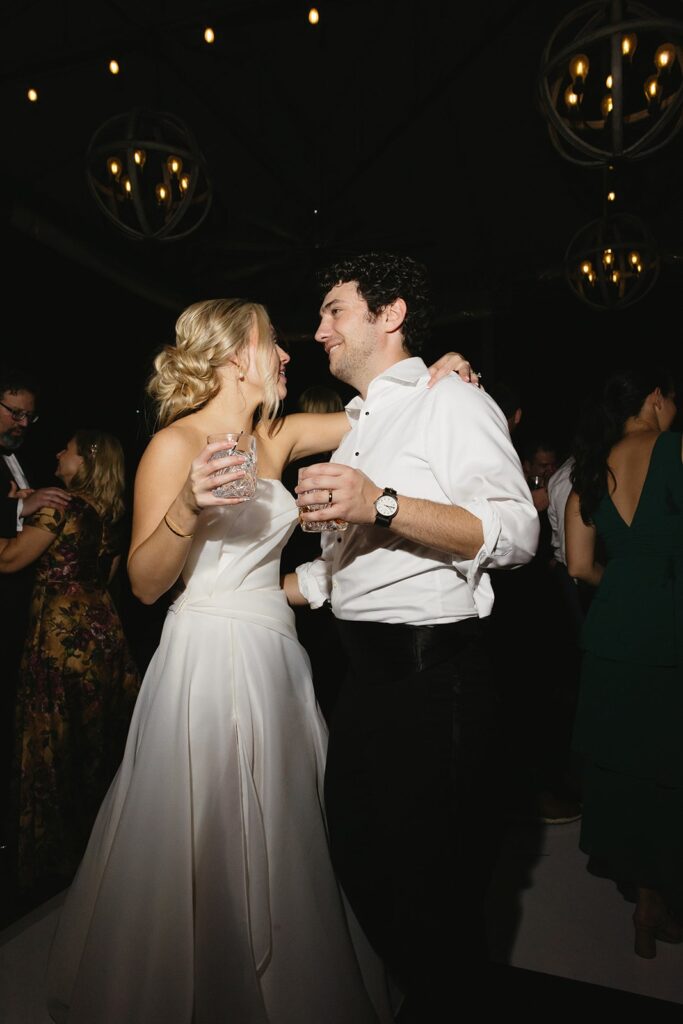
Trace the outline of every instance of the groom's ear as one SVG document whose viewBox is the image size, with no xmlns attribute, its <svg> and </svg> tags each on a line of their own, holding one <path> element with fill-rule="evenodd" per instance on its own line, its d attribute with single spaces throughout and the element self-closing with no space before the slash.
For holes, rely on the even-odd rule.
<svg viewBox="0 0 683 1024">
<path fill-rule="evenodd" d="M 405 300 L 399 297 L 383 308 L 381 315 L 382 319 L 386 326 L 387 331 L 391 333 L 401 329 L 405 320 L 407 313 L 407 306 Z"/>
</svg>

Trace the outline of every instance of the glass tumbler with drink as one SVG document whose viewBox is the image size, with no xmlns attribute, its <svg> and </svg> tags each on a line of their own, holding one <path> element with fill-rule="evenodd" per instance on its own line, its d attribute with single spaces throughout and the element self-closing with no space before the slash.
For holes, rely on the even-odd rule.
<svg viewBox="0 0 683 1024">
<path fill-rule="evenodd" d="M 232 455 L 240 455 L 244 457 L 244 462 L 216 470 L 212 475 L 220 482 L 211 492 L 218 498 L 252 498 L 256 490 L 256 471 L 257 461 L 255 436 L 240 431 L 209 435 L 207 439 L 208 443 L 223 441 L 225 446 L 210 455 L 209 462 Z M 235 476 L 237 472 L 245 474 L 242 476 Z"/>
<path fill-rule="evenodd" d="M 348 527 L 348 522 L 340 519 L 335 519 L 323 521 L 304 521 L 301 517 L 301 513 L 312 512 L 327 508 L 332 504 L 332 490 L 329 494 L 330 499 L 326 502 L 311 502 L 299 506 L 300 520 L 301 529 L 305 532 L 315 533 L 333 531 L 345 531 Z M 300 498 L 310 494 L 320 493 L 319 491 L 312 490 L 301 493 Z"/>
</svg>

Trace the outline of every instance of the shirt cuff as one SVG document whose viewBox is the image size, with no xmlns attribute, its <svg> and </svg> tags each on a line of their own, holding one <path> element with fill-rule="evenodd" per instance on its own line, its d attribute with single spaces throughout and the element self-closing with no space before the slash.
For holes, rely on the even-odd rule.
<svg viewBox="0 0 683 1024">
<path fill-rule="evenodd" d="M 490 503 L 484 499 L 476 499 L 461 506 L 482 522 L 483 540 L 482 545 L 474 558 L 461 564 L 466 570 L 468 584 L 472 585 L 473 581 L 481 574 L 483 564 L 493 553 L 500 537 L 502 526 L 500 517 Z"/>
<path fill-rule="evenodd" d="M 23 528 L 23 499 L 19 498 L 17 501 L 17 531 L 21 532 Z"/>
<path fill-rule="evenodd" d="M 296 568 L 299 588 L 302 595 L 312 609 L 320 608 L 331 596 L 331 579 L 325 562 L 321 559 L 317 559 L 311 562 L 305 563 Z"/>
</svg>

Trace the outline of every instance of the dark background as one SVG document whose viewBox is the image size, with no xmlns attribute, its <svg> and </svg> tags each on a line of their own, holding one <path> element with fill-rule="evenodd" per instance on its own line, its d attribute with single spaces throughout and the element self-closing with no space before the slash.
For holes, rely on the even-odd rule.
<svg viewBox="0 0 683 1024">
<path fill-rule="evenodd" d="M 308 4 L 288 0 L 182 4 L 26 0 L 5 6 L 0 40 L 3 153 L 0 170 L 5 296 L 2 357 L 31 368 L 42 381 L 41 417 L 23 451 L 47 483 L 55 452 L 77 426 L 110 428 L 123 439 L 132 469 L 149 433 L 142 395 L 154 351 L 173 338 L 174 320 L 188 302 L 219 295 L 244 295 L 264 302 L 291 351 L 290 402 L 310 383 L 331 383 L 322 351 L 311 341 L 319 300 L 313 284 L 316 268 L 339 256 L 370 249 L 406 252 L 425 262 L 433 280 L 438 317 L 428 358 L 453 347 L 465 353 L 489 382 L 500 375 L 521 383 L 527 434 L 541 429 L 567 447 L 580 402 L 609 369 L 622 362 L 663 360 L 681 370 L 678 330 L 683 258 L 680 135 L 657 155 L 621 173 L 623 208 L 647 220 L 661 249 L 661 278 L 646 298 L 624 311 L 595 312 L 572 295 L 561 272 L 565 250 L 574 232 L 601 213 L 602 174 L 564 162 L 552 145 L 534 95 L 543 46 L 561 17 L 578 5 L 562 0 L 494 0 L 469 6 L 436 0 L 321 0 L 319 26 L 308 25 Z M 95 205 L 86 180 L 86 152 L 94 132 L 107 119 L 140 106 L 183 117 L 198 140 L 214 190 L 211 211 L 196 232 L 176 242 L 132 241 L 117 232 Z M 659 0 L 659 12 L 681 18 L 683 4 Z M 207 23 L 217 32 L 213 47 L 201 39 Z M 30 85 L 40 90 L 38 104 L 25 100 Z M 106 68 L 112 56 L 122 65 L 116 78 Z"/>
</svg>

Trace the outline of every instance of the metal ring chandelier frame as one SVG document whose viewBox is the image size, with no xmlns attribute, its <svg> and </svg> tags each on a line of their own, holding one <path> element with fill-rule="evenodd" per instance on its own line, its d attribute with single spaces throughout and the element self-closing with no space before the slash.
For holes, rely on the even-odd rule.
<svg viewBox="0 0 683 1024">
<path fill-rule="evenodd" d="M 211 205 L 211 188 L 203 158 L 191 132 L 180 119 L 170 114 L 136 109 L 127 114 L 116 116 L 103 124 L 91 139 L 87 154 L 87 175 L 89 187 L 98 206 L 112 223 L 127 237 L 137 240 L 175 241 L 186 237 L 197 229 L 206 217 Z M 195 217 L 190 225 L 180 229 L 192 213 Z"/>
<path fill-rule="evenodd" d="M 626 0 L 593 0 L 571 13 L 560 22 L 544 50 L 538 82 L 539 103 L 547 120 L 553 145 L 564 158 L 580 166 L 597 167 L 606 162 L 643 159 L 665 146 L 683 125 L 683 59 L 680 51 L 683 40 L 683 22 L 661 18 L 646 6 Z M 627 109 L 624 85 L 624 65 L 634 53 L 622 48 L 627 37 L 637 39 L 636 34 L 655 34 L 675 52 L 673 58 L 659 68 L 679 80 L 676 89 L 657 102 L 657 88 L 641 109 Z M 604 43 L 609 43 L 609 74 L 600 117 L 590 120 L 580 120 L 580 106 L 583 99 L 590 60 L 583 54 L 597 54 Z M 566 83 L 571 80 L 571 61 L 580 61 L 573 82 L 577 87 L 574 116 L 562 116 L 558 108 L 563 103 L 568 107 Z M 577 21 L 584 21 L 579 34 L 557 52 L 553 52 L 558 39 Z M 625 132 L 642 123 L 644 130 L 632 142 L 625 142 Z M 601 132 L 607 144 L 599 145 L 587 136 Z M 604 66 L 594 73 L 593 80 L 605 70 Z"/>
<path fill-rule="evenodd" d="M 570 242 L 565 255 L 565 274 L 570 288 L 581 300 L 594 309 L 605 311 L 625 308 L 644 297 L 654 285 L 659 275 L 660 259 L 656 243 L 645 224 L 637 217 L 626 214 L 618 214 L 596 220 L 582 227 Z"/>
</svg>

